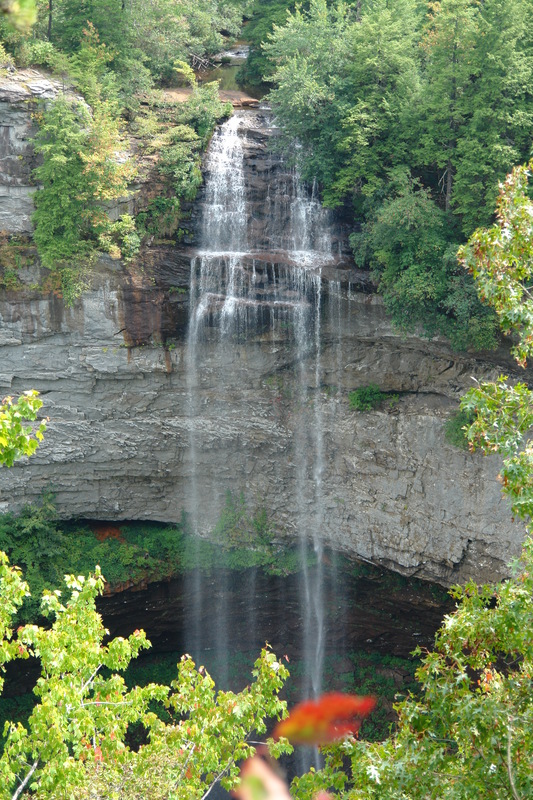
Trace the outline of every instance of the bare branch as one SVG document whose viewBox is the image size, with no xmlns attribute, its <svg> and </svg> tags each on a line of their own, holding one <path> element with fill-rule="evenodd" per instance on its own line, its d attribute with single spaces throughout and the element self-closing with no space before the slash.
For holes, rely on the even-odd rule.
<svg viewBox="0 0 533 800">
<path fill-rule="evenodd" d="M 514 800 L 522 800 L 517 792 L 515 785 L 512 771 L 511 756 L 511 728 L 509 724 L 507 732 L 507 756 L 506 763 L 507 771 L 512 792 Z"/>
<path fill-rule="evenodd" d="M 28 783 L 37 768 L 39 763 L 39 759 L 36 759 L 33 764 L 28 773 L 23 781 L 12 796 L 12 800 L 18 800 Z"/>
</svg>

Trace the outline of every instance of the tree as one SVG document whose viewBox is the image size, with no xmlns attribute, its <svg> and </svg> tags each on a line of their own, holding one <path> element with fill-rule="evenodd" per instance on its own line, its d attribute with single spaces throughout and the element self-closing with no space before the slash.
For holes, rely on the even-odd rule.
<svg viewBox="0 0 533 800">
<path fill-rule="evenodd" d="M 380 0 L 366 6 L 359 21 L 355 10 L 340 2 L 329 5 L 325 0 L 312 0 L 307 13 L 297 10 L 289 16 L 285 27 L 276 27 L 264 50 L 276 67 L 272 80 L 276 84 L 269 96 L 275 114 L 285 135 L 299 144 L 298 159 L 304 178 L 316 178 L 322 185 L 326 204 L 337 205 L 347 196 L 370 198 L 382 194 L 388 171 L 404 163 L 405 154 L 404 117 L 414 97 L 418 84 L 416 49 L 417 18 L 412 0 L 403 0 L 393 4 Z"/>
<path fill-rule="evenodd" d="M 491 228 L 478 230 L 459 254 L 464 266 L 472 272 L 483 300 L 493 307 L 506 334 L 512 334 L 517 338 L 511 349 L 519 365 L 525 368 L 527 359 L 533 353 L 533 299 L 530 288 L 531 276 L 533 272 L 533 203 L 531 199 L 529 182 L 533 165 L 531 161 L 528 166 L 516 167 L 500 186 L 496 215 L 498 221 Z M 503 375 L 496 384 L 485 382 L 468 392 L 462 401 L 462 408 L 475 414 L 476 418 L 468 432 L 473 449 L 479 448 L 486 452 L 499 452 L 505 457 L 501 475 L 504 493 L 510 497 L 514 514 L 524 518 L 533 518 L 533 449 L 526 438 L 533 421 L 533 394 L 524 383 L 509 384 Z"/>
<path fill-rule="evenodd" d="M 482 3 L 472 0 L 444 0 L 428 4 L 430 9 L 421 43 L 424 56 L 422 84 L 417 106 L 419 113 L 413 118 L 417 166 L 431 169 L 444 197 L 445 210 L 454 212 L 459 218 L 464 232 L 469 235 L 477 225 L 490 223 L 494 206 L 497 181 L 518 161 L 528 156 L 533 128 L 531 88 L 533 65 L 531 50 L 531 7 L 525 0 L 488 0 Z"/>
<path fill-rule="evenodd" d="M 10 566 L 6 555 L 0 551 L 0 693 L 4 687 L 5 665 L 17 659 L 37 658 L 42 672 L 33 690 L 38 700 L 26 723 L 6 722 L 1 743 L 0 768 L 0 800 L 17 800 L 25 795 L 47 800 L 106 800 L 195 800 L 206 796 L 218 780 L 228 789 L 238 784 L 238 761 L 254 755 L 255 747 L 248 742 L 252 733 L 260 735 L 266 732 L 265 717 L 284 717 L 287 705 L 278 696 L 288 672 L 267 646 L 254 666 L 254 682 L 239 693 L 215 692 L 214 682 L 201 666 L 197 671 L 191 657 L 185 654 L 178 665 L 176 679 L 169 687 L 155 684 L 128 689 L 120 674 L 148 643 L 145 634 L 138 630 L 126 639 L 119 637 L 102 644 L 107 633 L 95 606 L 96 597 L 103 592 L 104 580 L 98 567 L 92 576 L 65 576 L 69 598 L 63 603 L 61 590 L 43 592 L 41 612 L 53 621 L 44 627 L 33 624 L 13 628 L 13 618 L 29 592 L 18 568 Z M 34 390 L 23 395 L 15 405 L 8 397 L 0 408 L 0 464 L 11 466 L 15 460 L 34 451 L 37 444 L 20 420 L 33 419 L 42 404 Z M 146 741 L 138 748 L 128 744 L 128 727 L 140 724 Z M 289 745 L 267 740 L 273 755 L 291 751 Z M 171 722 L 164 722 L 158 713 L 164 709 Z M 37 431 L 40 439 L 44 429 L 43 423 Z"/>
<path fill-rule="evenodd" d="M 456 252 L 457 245 L 451 240 L 445 213 L 434 201 L 429 192 L 416 181 L 410 181 L 404 173 L 397 177 L 397 195 L 384 201 L 359 234 L 354 234 L 351 239 L 356 257 L 363 264 L 368 260 L 379 280 L 379 288 L 383 295 L 386 306 L 395 324 L 402 330 L 411 330 L 417 325 L 423 328 L 428 336 L 439 334 L 447 336 L 458 350 L 473 346 L 477 349 L 492 349 L 496 343 L 496 317 L 478 301 L 473 282 L 457 263 Z"/>
<path fill-rule="evenodd" d="M 15 461 L 23 457 L 32 455 L 38 447 L 43 438 L 46 427 L 46 423 L 42 420 L 37 427 L 23 424 L 27 421 L 34 421 L 37 417 L 37 413 L 42 406 L 42 401 L 35 390 L 31 390 L 24 393 L 14 402 L 12 397 L 6 397 L 0 404 L 0 465 L 11 467 Z"/>
<path fill-rule="evenodd" d="M 26 724 L 6 723 L 0 761 L 0 799 L 13 800 L 25 795 L 53 800 L 91 798 L 194 800 L 205 796 L 211 786 L 219 780 L 229 789 L 238 781 L 237 760 L 251 756 L 256 750 L 248 741 L 252 733 L 265 733 L 265 716 L 278 717 L 285 713 L 285 704 L 277 697 L 288 672 L 269 649 L 264 649 L 254 668 L 254 682 L 240 693 L 215 692 L 214 683 L 202 667 L 198 671 L 189 656 L 183 656 L 171 687 L 153 684 L 128 690 L 120 674 L 148 643 L 143 632 L 135 631 L 128 639 L 116 638 L 103 645 L 105 630 L 95 607 L 96 596 L 103 591 L 104 580 L 98 568 L 89 578 L 66 576 L 69 598 L 63 603 L 60 590 L 43 593 L 42 612 L 54 620 L 50 626 L 25 625 L 14 632 L 10 620 L 29 591 L 18 570 L 9 566 L 5 555 L 0 553 L 0 666 L 18 658 L 36 657 L 41 663 L 41 675 L 34 689 L 38 701 Z M 141 724 L 147 741 L 137 749 L 128 744 L 128 727 Z M 287 752 L 287 746 L 268 740 L 273 754 Z M 172 721 L 164 723 L 156 711 L 165 708 Z"/>
<path fill-rule="evenodd" d="M 134 172 L 131 160 L 119 157 L 125 146 L 120 133 L 119 106 L 114 78 L 107 70 L 109 57 L 93 26 L 88 24 L 81 49 L 70 58 L 70 70 L 89 104 L 61 93 L 42 113 L 38 132 L 35 138 L 35 151 L 42 156 L 42 163 L 33 173 L 40 186 L 35 198 L 34 237 L 42 263 L 46 268 L 59 270 L 62 274 L 62 288 L 67 301 L 72 301 L 76 295 L 76 284 L 72 287 L 70 262 L 81 264 L 95 255 L 98 249 L 103 249 L 113 226 L 102 207 L 104 201 L 125 195 Z"/>
</svg>

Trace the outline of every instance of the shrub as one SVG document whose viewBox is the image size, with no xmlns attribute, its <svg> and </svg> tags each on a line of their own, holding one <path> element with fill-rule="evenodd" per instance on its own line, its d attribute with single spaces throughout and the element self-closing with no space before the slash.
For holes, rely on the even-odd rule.
<svg viewBox="0 0 533 800">
<path fill-rule="evenodd" d="M 378 408 L 387 397 L 387 393 L 382 391 L 376 384 L 370 384 L 359 388 L 349 394 L 350 407 L 355 410 L 364 411 L 372 410 Z"/>
<path fill-rule="evenodd" d="M 467 435 L 467 431 L 474 419 L 472 413 L 460 410 L 455 413 L 445 422 L 444 429 L 445 438 L 448 443 L 463 450 L 469 450 L 469 445 Z"/>
</svg>

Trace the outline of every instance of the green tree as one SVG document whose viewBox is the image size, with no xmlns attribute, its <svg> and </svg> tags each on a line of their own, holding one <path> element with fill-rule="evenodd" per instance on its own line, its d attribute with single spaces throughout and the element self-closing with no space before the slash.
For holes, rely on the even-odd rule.
<svg viewBox="0 0 533 800">
<path fill-rule="evenodd" d="M 71 71 L 91 106 L 67 95 L 60 95 L 42 113 L 34 148 L 42 157 L 42 163 L 33 173 L 40 186 L 35 198 L 34 237 L 43 266 L 61 272 L 63 290 L 66 295 L 72 275 L 71 262 L 82 263 L 95 255 L 98 249 L 104 249 L 113 226 L 102 205 L 105 201 L 125 195 L 133 173 L 132 161 L 119 157 L 125 146 L 120 132 L 119 108 L 113 79 L 106 70 L 108 55 L 94 28 L 89 24 L 81 49 L 71 58 Z"/>
<path fill-rule="evenodd" d="M 455 171 L 457 167 L 457 144 L 463 130 L 468 108 L 469 87 L 472 73 L 472 64 L 479 23 L 478 3 L 473 0 L 445 0 L 429 4 L 429 14 L 421 44 L 425 57 L 424 81 L 419 101 L 422 105 L 420 116 L 416 121 L 420 157 L 423 164 L 435 167 L 439 172 L 439 182 L 445 198 L 444 205 L 446 211 L 450 211 L 452 206 Z"/>
<path fill-rule="evenodd" d="M 320 180 L 327 205 L 337 205 L 348 196 L 367 198 L 382 194 L 388 171 L 404 162 L 405 153 L 404 118 L 417 90 L 416 36 L 417 18 L 412 0 L 405 0 L 392 4 L 381 0 L 365 5 L 360 20 L 356 10 L 341 2 L 328 6 L 325 0 L 312 0 L 308 12 L 297 10 L 289 16 L 285 27 L 276 27 L 264 49 L 277 68 L 272 78 L 276 86 L 269 95 L 274 112 L 286 136 L 299 144 L 298 159 L 303 176 Z"/>
<path fill-rule="evenodd" d="M 0 466 L 12 467 L 15 461 L 25 456 L 30 456 L 35 452 L 43 438 L 46 424 L 43 420 L 36 426 L 24 424 L 28 421 L 36 421 L 37 413 L 43 404 L 36 391 L 32 390 L 26 392 L 15 401 L 10 397 L 6 397 L 0 404 Z"/>
<path fill-rule="evenodd" d="M 479 301 L 472 280 L 458 264 L 456 256 L 457 245 L 451 236 L 445 213 L 418 182 L 409 181 L 403 173 L 397 177 L 397 194 L 380 206 L 360 233 L 352 236 L 356 260 L 363 265 L 368 261 L 376 273 L 386 306 L 395 324 L 402 330 L 424 329 L 428 336 L 439 334 L 447 336 L 457 349 L 493 349 L 497 341 L 495 315 Z"/>
<path fill-rule="evenodd" d="M 533 353 L 533 300 L 529 289 L 533 267 L 533 206 L 529 183 L 533 162 L 528 166 L 516 167 L 500 187 L 497 209 L 497 223 L 490 228 L 478 230 L 460 252 L 462 264 L 472 272 L 483 300 L 494 308 L 504 332 L 516 338 L 511 350 L 520 366 L 525 367 L 527 358 Z M 504 375 L 495 383 L 484 382 L 468 392 L 462 401 L 462 408 L 477 416 L 468 432 L 473 448 L 479 447 L 485 452 L 499 452 L 505 457 L 501 475 L 503 490 L 511 499 L 514 513 L 522 517 L 533 517 L 533 449 L 526 435 L 533 424 L 533 395 L 525 383 L 510 384 Z"/>
<path fill-rule="evenodd" d="M 414 138 L 419 165 L 435 171 L 434 178 L 443 193 L 445 209 L 458 215 L 465 233 L 470 234 L 476 226 L 490 222 L 495 200 L 495 186 L 513 164 L 528 156 L 533 128 L 531 87 L 533 75 L 531 28 L 531 5 L 523 0 L 488 0 L 482 3 L 472 0 L 443 0 L 438 3 L 430 3 L 430 11 L 421 43 L 424 56 L 423 79 L 414 122 Z"/>
<path fill-rule="evenodd" d="M 286 23 L 288 11 L 294 12 L 296 3 L 285 0 L 255 0 L 252 6 L 246 26 L 246 39 L 250 46 L 248 58 L 239 71 L 238 81 L 245 85 L 261 86 L 269 83 L 274 69 L 273 65 L 263 50 L 263 44 L 267 41 L 275 26 L 281 27 Z"/>
<path fill-rule="evenodd" d="M 98 568 L 92 577 L 66 577 L 69 598 L 63 603 L 60 591 L 43 593 L 42 612 L 53 619 L 49 627 L 27 625 L 14 632 L 9 621 L 28 591 L 17 570 L 0 554 L 0 666 L 16 658 L 37 657 L 42 671 L 34 690 L 38 700 L 26 724 L 6 723 L 0 764 L 0 798 L 7 800 L 27 795 L 52 800 L 79 798 L 181 798 L 201 798 L 219 779 L 229 789 L 239 780 L 236 761 L 253 753 L 255 749 L 248 741 L 252 733 L 265 733 L 265 717 L 284 715 L 285 705 L 277 696 L 288 673 L 267 648 L 255 664 L 253 683 L 240 693 L 215 692 L 214 683 L 202 668 L 198 671 L 188 655 L 178 665 L 176 679 L 170 687 L 153 684 L 128 690 L 120 674 L 148 643 L 144 634 L 138 630 L 127 639 L 116 638 L 102 645 L 106 633 L 94 602 L 104 583 Z M 127 745 L 127 727 L 141 722 L 150 739 L 136 750 Z M 157 706 L 167 708 L 173 722 L 164 724 L 156 712 Z M 272 751 L 277 754 L 287 749 L 270 741 Z"/>
</svg>

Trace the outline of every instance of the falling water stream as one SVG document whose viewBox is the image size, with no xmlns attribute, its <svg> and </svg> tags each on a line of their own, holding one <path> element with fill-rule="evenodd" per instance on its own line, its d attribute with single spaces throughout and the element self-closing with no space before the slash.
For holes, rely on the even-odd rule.
<svg viewBox="0 0 533 800">
<path fill-rule="evenodd" d="M 303 625 L 301 646 L 305 663 L 303 689 L 305 697 L 317 696 L 321 690 L 324 650 L 323 570 L 322 566 L 323 544 L 320 537 L 324 515 L 322 484 L 324 468 L 324 446 L 321 349 L 322 268 L 332 260 L 332 243 L 328 226 L 331 216 L 319 204 L 315 187 L 308 189 L 290 168 L 272 170 L 263 202 L 268 221 L 266 240 L 254 241 L 250 231 L 252 216 L 249 206 L 245 164 L 247 137 L 256 117 L 240 110 L 218 129 L 211 143 L 206 160 L 206 181 L 200 228 L 200 246 L 191 263 L 190 312 L 187 353 L 187 384 L 189 417 L 190 501 L 189 517 L 194 531 L 199 537 L 208 533 L 202 518 L 202 499 L 199 495 L 201 453 L 207 432 L 202 429 L 201 388 L 214 380 L 232 383 L 233 355 L 238 343 L 259 330 L 275 338 L 282 329 L 292 331 L 295 368 L 298 377 L 297 422 L 294 435 L 295 483 L 302 574 L 300 597 Z M 227 622 L 225 610 L 225 576 L 220 575 L 217 582 L 216 641 L 210 645 L 216 649 L 217 679 L 223 686 L 227 676 Z M 191 623 L 197 658 L 202 650 L 202 576 L 199 568 L 191 579 L 196 604 Z M 216 373 L 214 364 L 227 366 L 226 374 Z M 221 487 L 212 486 L 214 497 Z"/>
</svg>

